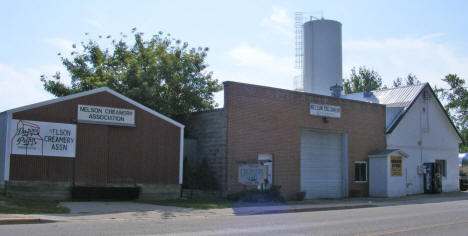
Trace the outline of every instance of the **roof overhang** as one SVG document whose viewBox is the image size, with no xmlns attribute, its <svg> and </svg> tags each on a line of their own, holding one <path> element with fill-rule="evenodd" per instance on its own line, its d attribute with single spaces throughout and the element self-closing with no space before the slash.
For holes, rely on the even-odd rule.
<svg viewBox="0 0 468 236">
<path fill-rule="evenodd" d="M 387 150 L 383 150 L 372 153 L 368 155 L 369 158 L 373 158 L 386 157 L 390 156 L 395 155 L 401 156 L 406 158 L 406 157 L 410 156 L 408 154 L 404 152 L 399 149 L 385 149 Z"/>
<path fill-rule="evenodd" d="M 10 113 L 14 113 L 18 112 L 32 109 L 48 105 L 65 101 L 81 97 L 99 93 L 103 92 L 107 92 L 145 111 L 152 115 L 162 119 L 180 128 L 184 128 L 184 125 L 162 114 L 157 112 L 152 109 L 145 106 L 117 92 L 107 87 L 101 87 L 96 89 L 95 89 L 65 96 L 50 100 L 20 107 L 5 111 L 3 112 Z"/>
</svg>

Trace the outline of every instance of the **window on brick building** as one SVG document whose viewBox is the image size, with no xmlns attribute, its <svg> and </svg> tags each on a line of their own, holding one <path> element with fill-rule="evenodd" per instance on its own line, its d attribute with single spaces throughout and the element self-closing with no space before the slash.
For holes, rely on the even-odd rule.
<svg viewBox="0 0 468 236">
<path fill-rule="evenodd" d="M 367 162 L 365 161 L 356 161 L 355 164 L 355 179 L 354 177 L 355 182 L 367 182 Z"/>
</svg>

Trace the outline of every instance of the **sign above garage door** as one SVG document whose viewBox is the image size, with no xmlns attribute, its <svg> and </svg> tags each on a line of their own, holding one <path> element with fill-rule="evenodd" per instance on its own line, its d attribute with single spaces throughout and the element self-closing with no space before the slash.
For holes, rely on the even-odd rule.
<svg viewBox="0 0 468 236">
<path fill-rule="evenodd" d="M 311 103 L 310 106 L 310 114 L 314 116 L 320 116 L 336 118 L 340 118 L 341 116 L 341 108 L 340 106 L 336 106 L 324 104 L 315 104 Z"/>
<path fill-rule="evenodd" d="M 105 124 L 106 125 L 129 126 L 135 126 L 135 110 L 118 108 L 107 107 L 87 105 L 83 105 L 79 104 L 78 107 L 78 117 L 77 121 L 80 123 Z"/>
</svg>

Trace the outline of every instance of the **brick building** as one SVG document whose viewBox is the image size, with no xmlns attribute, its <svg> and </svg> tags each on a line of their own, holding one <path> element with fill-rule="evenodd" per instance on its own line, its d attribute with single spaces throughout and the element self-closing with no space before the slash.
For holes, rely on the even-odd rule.
<svg viewBox="0 0 468 236">
<path fill-rule="evenodd" d="M 249 185 L 242 182 L 239 174 L 244 165 L 252 164 L 266 167 L 267 177 L 266 184 L 272 184 L 281 186 L 282 195 L 291 200 L 299 192 L 306 192 L 306 198 L 335 198 L 351 196 L 368 196 L 367 163 L 369 153 L 386 148 L 385 131 L 385 106 L 340 98 L 234 82 L 224 82 L 224 108 L 207 112 L 195 113 L 186 126 L 187 137 L 197 141 L 196 151 L 186 154 L 189 158 L 208 159 L 216 173 L 220 189 L 225 193 L 233 193 L 241 190 Z"/>
</svg>

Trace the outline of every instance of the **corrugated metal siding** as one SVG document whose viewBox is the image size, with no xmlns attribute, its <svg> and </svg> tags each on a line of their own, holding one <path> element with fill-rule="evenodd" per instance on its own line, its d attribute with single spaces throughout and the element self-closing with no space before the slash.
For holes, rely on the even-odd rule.
<svg viewBox="0 0 468 236">
<path fill-rule="evenodd" d="M 12 118 L 51 122 L 68 123 L 74 123 L 77 116 L 77 104 L 84 104 L 123 108 L 135 110 L 136 127 L 125 127 L 88 124 L 77 124 L 77 144 L 76 159 L 12 155 L 11 170 L 11 180 L 73 181 L 74 177 L 76 185 L 99 186 L 110 184 L 136 183 L 161 184 L 179 184 L 179 168 L 180 128 L 148 113 L 106 92 L 103 92 L 15 113 Z"/>
<path fill-rule="evenodd" d="M 32 156 L 16 155 L 12 155 L 10 162 L 10 180 L 43 180 L 65 182 L 71 182 L 73 179 L 73 164 L 72 160 L 68 158 L 52 157 L 42 157 Z"/>
<path fill-rule="evenodd" d="M 372 95 L 368 97 L 364 97 L 364 93 L 356 93 L 344 95 L 343 94 L 342 98 L 367 102 L 383 104 L 389 107 L 408 107 L 424 87 L 426 84 L 408 86 L 396 88 L 381 90 L 376 90 L 372 91 Z"/>
<path fill-rule="evenodd" d="M 6 127 L 7 129 L 7 113 L 1 113 L 0 116 L 0 181 L 4 180 L 5 166 L 5 151 L 6 145 L 5 147 L 6 142 L 7 132 Z"/>
<path fill-rule="evenodd" d="M 75 184 L 79 186 L 105 186 L 107 183 L 108 148 L 108 126 L 87 124 L 78 124 L 77 131 L 77 150 L 75 162 Z"/>
<path fill-rule="evenodd" d="M 408 107 L 420 92 L 425 85 L 424 83 L 420 85 L 409 86 L 397 88 L 378 91 L 372 91 L 373 95 L 377 98 L 379 104 L 384 104 L 388 107 Z"/>
</svg>

